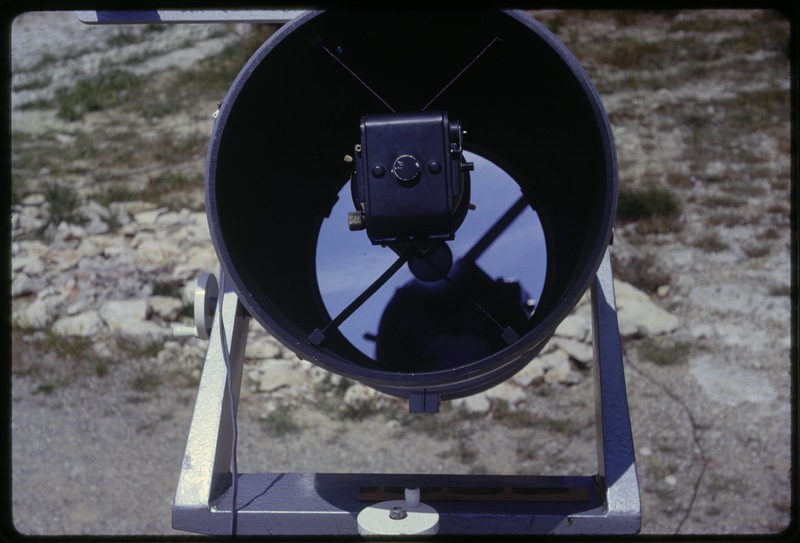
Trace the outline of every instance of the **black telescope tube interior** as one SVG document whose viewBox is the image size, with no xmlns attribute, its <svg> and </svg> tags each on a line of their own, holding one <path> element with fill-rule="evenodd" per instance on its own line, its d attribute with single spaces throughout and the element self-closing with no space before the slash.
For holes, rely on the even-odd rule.
<svg viewBox="0 0 800 543">
<path fill-rule="evenodd" d="M 466 395 L 500 382 L 523 367 L 542 347 L 589 286 L 610 240 L 617 197 L 616 163 L 608 120 L 580 64 L 546 29 L 522 13 L 499 11 L 329 11 L 308 14 L 282 27 L 248 62 L 224 99 L 209 148 L 205 199 L 214 246 L 243 303 L 257 320 L 298 355 L 331 370 L 403 397 L 411 390 L 439 390 L 445 398 Z M 465 147 L 491 160 L 511 174 L 543 222 L 547 238 L 548 277 L 536 311 L 515 342 L 479 361 L 435 372 L 384 372 L 333 329 L 320 347 L 307 340 L 311 332 L 332 319 L 321 300 L 316 278 L 315 245 L 319 228 L 350 175 L 351 165 L 342 160 L 359 140 L 359 119 L 366 114 L 421 111 L 424 107 L 446 111 L 466 129 Z M 483 374 L 483 382 L 470 382 Z"/>
</svg>

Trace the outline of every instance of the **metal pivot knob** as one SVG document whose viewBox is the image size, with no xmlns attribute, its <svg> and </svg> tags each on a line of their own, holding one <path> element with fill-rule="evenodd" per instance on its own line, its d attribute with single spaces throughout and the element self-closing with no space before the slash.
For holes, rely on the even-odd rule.
<svg viewBox="0 0 800 543">
<path fill-rule="evenodd" d="M 173 337 L 196 337 L 202 339 L 209 339 L 219 294 L 219 289 L 217 280 L 214 274 L 204 273 L 198 278 L 194 296 L 194 313 L 195 325 L 194 327 L 182 325 L 174 326 L 173 331 Z"/>
</svg>

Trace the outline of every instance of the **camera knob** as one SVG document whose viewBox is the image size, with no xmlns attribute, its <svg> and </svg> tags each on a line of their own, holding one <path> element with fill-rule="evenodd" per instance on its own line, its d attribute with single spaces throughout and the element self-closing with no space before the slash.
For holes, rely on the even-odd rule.
<svg viewBox="0 0 800 543">
<path fill-rule="evenodd" d="M 420 165 L 418 160 L 414 157 L 410 155 L 405 154 L 396 158 L 392 170 L 397 180 L 403 183 L 409 183 L 414 181 L 420 174 Z"/>
</svg>

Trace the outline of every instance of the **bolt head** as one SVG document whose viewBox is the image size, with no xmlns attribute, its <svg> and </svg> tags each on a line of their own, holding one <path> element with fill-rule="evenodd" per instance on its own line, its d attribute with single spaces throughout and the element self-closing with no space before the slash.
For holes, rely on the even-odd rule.
<svg viewBox="0 0 800 543">
<path fill-rule="evenodd" d="M 390 511 L 390 518 L 394 520 L 400 520 L 406 518 L 408 515 L 406 509 L 400 505 L 392 507 Z"/>
</svg>

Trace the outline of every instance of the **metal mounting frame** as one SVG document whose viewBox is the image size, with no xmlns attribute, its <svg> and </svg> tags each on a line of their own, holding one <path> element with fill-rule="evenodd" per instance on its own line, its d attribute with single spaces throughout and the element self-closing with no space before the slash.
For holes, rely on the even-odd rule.
<svg viewBox="0 0 800 543">
<path fill-rule="evenodd" d="M 591 288 L 598 474 L 585 476 L 546 476 L 338 473 L 244 473 L 237 476 L 237 535 L 358 537 L 357 514 L 370 503 L 358 495 L 366 488 L 388 488 L 421 485 L 425 502 L 425 488 L 501 488 L 521 490 L 528 498 L 466 501 L 460 500 L 432 502 L 440 515 L 439 535 L 637 534 L 641 526 L 641 502 L 630 421 L 609 251 L 607 251 Z M 227 280 L 222 281 L 226 299 L 222 315 L 217 307 L 172 511 L 172 525 L 177 530 L 210 535 L 230 535 L 232 510 L 231 445 L 233 430 L 229 402 L 238 408 L 249 316 Z M 233 398 L 228 393 L 219 322 L 221 318 L 230 350 Z"/>
</svg>

